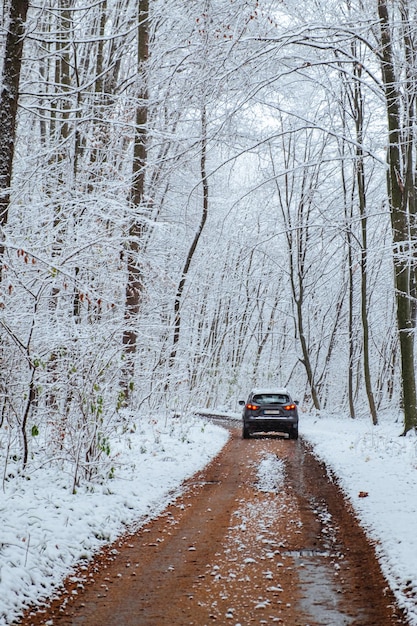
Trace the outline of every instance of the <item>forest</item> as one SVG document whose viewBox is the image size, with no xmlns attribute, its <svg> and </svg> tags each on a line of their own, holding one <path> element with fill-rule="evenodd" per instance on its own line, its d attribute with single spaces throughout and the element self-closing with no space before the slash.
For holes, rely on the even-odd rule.
<svg viewBox="0 0 417 626">
<path fill-rule="evenodd" d="M 2 0 L 0 43 L 0 439 L 4 477 L 13 466 L 20 472 L 39 460 L 69 469 L 78 482 L 111 471 L 112 437 L 136 427 L 132 415 L 163 413 L 168 421 L 196 407 L 234 409 L 252 385 L 288 386 L 304 411 L 340 413 L 348 419 L 366 415 L 377 425 L 380 411 L 402 408 L 405 434 L 417 427 L 415 368 L 417 189 L 417 5 L 412 0 L 105 0 Z"/>
</svg>

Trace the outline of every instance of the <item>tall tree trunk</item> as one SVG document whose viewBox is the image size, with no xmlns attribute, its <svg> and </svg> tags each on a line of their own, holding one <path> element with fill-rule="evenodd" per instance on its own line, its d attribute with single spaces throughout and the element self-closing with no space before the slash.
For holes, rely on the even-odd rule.
<svg viewBox="0 0 417 626">
<path fill-rule="evenodd" d="M 143 212 L 145 203 L 145 169 L 147 158 L 148 89 L 147 64 L 149 57 L 149 0 L 139 0 L 139 7 L 137 45 L 137 55 L 139 87 L 136 113 L 131 196 L 132 218 L 129 230 L 129 239 L 127 253 L 127 280 L 125 300 L 125 328 L 123 336 L 124 353 L 126 358 L 126 363 L 123 375 L 122 385 L 126 395 L 133 389 L 134 360 L 137 350 L 138 335 L 136 326 L 141 303 L 141 297 L 143 290 L 142 262 L 140 258 L 145 228 Z"/>
<path fill-rule="evenodd" d="M 72 12 L 73 4 L 73 0 L 60 0 L 59 23 L 59 27 L 58 38 L 56 43 L 55 74 L 55 84 L 57 89 L 59 88 L 61 96 L 58 100 L 57 105 L 60 109 L 57 121 L 60 141 L 63 143 L 69 138 L 71 130 L 70 123 L 70 113 L 72 105 L 70 93 L 71 87 L 71 61 L 70 57 L 71 37 L 73 30 Z M 59 160 L 63 159 L 62 149 L 58 154 Z"/>
<path fill-rule="evenodd" d="M 365 386 L 367 395 L 369 408 L 373 424 L 376 425 L 378 420 L 371 380 L 370 359 L 368 308 L 367 271 L 367 259 L 368 255 L 367 234 L 367 214 L 365 180 L 365 168 L 362 144 L 363 140 L 363 99 L 361 85 L 360 83 L 362 70 L 359 64 L 355 62 L 354 73 L 355 77 L 353 102 L 355 117 L 357 146 L 356 149 L 356 171 L 361 228 L 361 313 L 363 340 L 363 358 Z"/>
<path fill-rule="evenodd" d="M 409 214 L 407 203 L 407 191 L 404 178 L 404 170 L 401 158 L 401 136 L 400 95 L 397 85 L 392 46 L 389 15 L 386 0 L 378 0 L 378 13 L 380 21 L 382 52 L 381 63 L 387 110 L 389 139 L 387 185 L 390 205 L 393 242 L 393 256 L 396 292 L 397 314 L 397 322 L 400 342 L 401 358 L 402 386 L 404 410 L 404 434 L 417 427 L 417 409 L 416 386 L 414 363 L 414 334 L 413 313 L 410 296 L 410 256 L 411 252 L 410 245 Z"/>
<path fill-rule="evenodd" d="M 355 343 L 356 335 L 354 331 L 354 278 L 353 255 L 353 247 L 354 237 L 352 232 L 353 212 L 353 190 L 354 184 L 348 189 L 347 177 L 345 166 L 345 154 L 346 146 L 343 140 L 340 145 L 341 155 L 341 176 L 344 204 L 344 213 L 346 225 L 346 257 L 348 272 L 348 336 L 349 346 L 347 380 L 347 392 L 350 416 L 352 418 L 356 418 L 355 405 L 354 382 Z M 343 89 L 341 94 L 342 106 L 340 112 L 343 128 L 343 134 L 347 137 L 347 110 L 345 98 L 349 98 L 349 90 Z"/>
<path fill-rule="evenodd" d="M 404 164 L 405 168 L 404 183 L 410 217 L 410 241 L 417 242 L 417 189 L 415 155 L 415 130 L 417 87 L 415 75 L 417 59 L 417 52 L 413 32 L 415 25 L 413 20 L 410 16 L 408 0 L 402 0 L 399 5 L 402 20 L 405 64 L 405 75 L 406 79 L 404 87 L 405 111 L 406 128 L 404 130 L 405 135 L 404 148 Z M 410 281 L 411 304 L 414 327 L 416 327 L 417 317 L 417 252 L 413 249 L 413 254 Z"/>
<path fill-rule="evenodd" d="M 304 329 L 304 288 L 301 282 L 299 285 L 299 296 L 296 298 L 293 292 L 293 296 L 296 304 L 297 316 L 297 324 L 302 354 L 302 358 L 300 358 L 300 362 L 304 365 L 310 389 L 312 401 L 315 408 L 320 411 L 321 407 L 316 385 L 313 369 L 310 357 L 310 352 Z"/>
<path fill-rule="evenodd" d="M 8 213 L 10 201 L 10 191 L 16 131 L 16 123 L 19 93 L 19 87 L 22 59 L 26 18 L 29 4 L 27 0 L 10 0 L 9 21 L 5 45 L 3 69 L 1 79 L 0 108 L 0 270 L 2 265 L 4 252 L 3 237 L 1 230 L 8 222 Z"/>
<path fill-rule="evenodd" d="M 176 358 L 178 343 L 180 338 L 181 322 L 181 312 L 182 296 L 189 270 L 200 238 L 202 234 L 208 215 L 209 192 L 206 165 L 207 141 L 207 122 L 205 105 L 203 103 L 201 115 L 201 122 L 202 132 L 200 165 L 201 181 L 203 189 L 203 208 L 200 223 L 194 237 L 188 252 L 182 272 L 181 278 L 178 285 L 174 303 L 174 327 L 173 340 L 169 360 L 170 367 L 174 366 Z M 166 385 L 169 386 L 169 380 Z"/>
<path fill-rule="evenodd" d="M 350 228 L 347 233 L 349 283 L 349 303 L 348 326 L 349 348 L 348 377 L 348 399 L 351 418 L 356 418 L 354 396 L 354 364 L 355 360 L 354 337 L 354 278 L 353 264 L 352 243 L 352 236 Z"/>
</svg>

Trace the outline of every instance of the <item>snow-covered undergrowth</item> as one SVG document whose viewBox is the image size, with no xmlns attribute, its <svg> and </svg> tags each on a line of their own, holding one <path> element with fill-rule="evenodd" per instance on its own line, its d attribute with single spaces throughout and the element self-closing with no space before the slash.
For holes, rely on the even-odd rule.
<svg viewBox="0 0 417 626">
<path fill-rule="evenodd" d="M 167 424 L 163 419 L 138 419 L 136 431 L 112 442 L 112 453 L 117 460 L 113 477 L 102 483 L 86 483 L 79 486 L 75 495 L 72 491 L 72 476 L 57 472 L 56 467 L 41 467 L 31 474 L 3 481 L 0 503 L 0 624 L 9 626 L 25 606 L 39 602 L 43 596 L 49 596 L 78 562 L 90 558 L 103 544 L 114 540 L 130 527 L 158 514 L 177 493 L 183 480 L 205 466 L 218 452 L 229 438 L 226 430 L 194 418 L 171 420 Z"/>
</svg>

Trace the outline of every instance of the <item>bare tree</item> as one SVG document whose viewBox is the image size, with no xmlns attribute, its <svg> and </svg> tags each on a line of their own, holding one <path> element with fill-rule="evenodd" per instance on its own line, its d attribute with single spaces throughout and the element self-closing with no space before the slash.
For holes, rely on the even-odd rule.
<svg viewBox="0 0 417 626">
<path fill-rule="evenodd" d="M 369 314 L 368 299 L 368 226 L 366 180 L 365 164 L 363 144 L 364 126 L 364 98 L 361 84 L 362 68 L 360 61 L 354 61 L 353 74 L 354 79 L 352 99 L 352 112 L 355 123 L 356 141 L 356 156 L 355 163 L 357 187 L 357 195 L 359 207 L 361 230 L 361 313 L 363 340 L 363 361 L 365 386 L 373 425 L 378 423 L 377 413 L 371 379 Z M 355 42 L 353 52 L 356 59 L 357 55 Z"/>
<path fill-rule="evenodd" d="M 170 366 L 174 367 L 177 351 L 177 345 L 180 339 L 181 323 L 181 311 L 182 297 L 188 273 L 195 254 L 207 220 L 209 208 L 209 190 L 207 174 L 207 121 L 205 105 L 203 105 L 201 112 L 201 138 L 201 154 L 200 163 L 201 183 L 203 192 L 202 197 L 202 207 L 201 218 L 187 254 L 175 296 L 174 305 L 174 329 L 172 345 L 169 357 Z"/>
<path fill-rule="evenodd" d="M 130 218 L 128 246 L 126 251 L 127 261 L 127 277 L 125 307 L 125 329 L 123 335 L 123 343 L 126 360 L 122 384 L 126 395 L 133 389 L 134 357 L 136 353 L 138 340 L 137 329 L 138 315 L 140 310 L 143 287 L 142 263 L 141 256 L 145 225 L 145 212 L 146 198 L 145 194 L 146 176 L 147 144 L 148 98 L 147 64 L 149 57 L 149 0 L 140 0 L 138 4 L 137 53 L 138 88 L 136 108 L 132 179 L 131 200 L 132 214 Z"/>
<path fill-rule="evenodd" d="M 409 171 L 410 139 L 408 132 L 411 121 L 405 118 L 405 125 L 401 118 L 401 96 L 393 49 L 390 20 L 387 2 L 383 0 L 378 0 L 378 13 L 380 21 L 381 49 L 381 64 L 387 111 L 389 145 L 387 153 L 388 167 L 387 181 L 393 240 L 393 256 L 395 277 L 397 312 L 397 321 L 400 341 L 404 415 L 404 433 L 417 428 L 417 404 L 414 353 L 414 308 L 412 304 L 412 291 L 413 284 L 411 236 L 410 225 L 413 206 L 410 202 L 414 195 L 414 185 L 410 185 L 410 179 L 414 175 Z M 406 160 L 404 162 L 402 148 L 405 144 Z"/>
</svg>

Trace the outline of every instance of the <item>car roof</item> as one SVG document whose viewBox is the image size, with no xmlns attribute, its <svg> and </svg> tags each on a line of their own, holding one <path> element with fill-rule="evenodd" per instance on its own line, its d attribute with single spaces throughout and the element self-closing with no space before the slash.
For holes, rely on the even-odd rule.
<svg viewBox="0 0 417 626">
<path fill-rule="evenodd" d="M 284 388 L 255 388 L 250 391 L 251 395 L 270 394 L 284 394 L 289 395 L 288 389 Z"/>
</svg>

